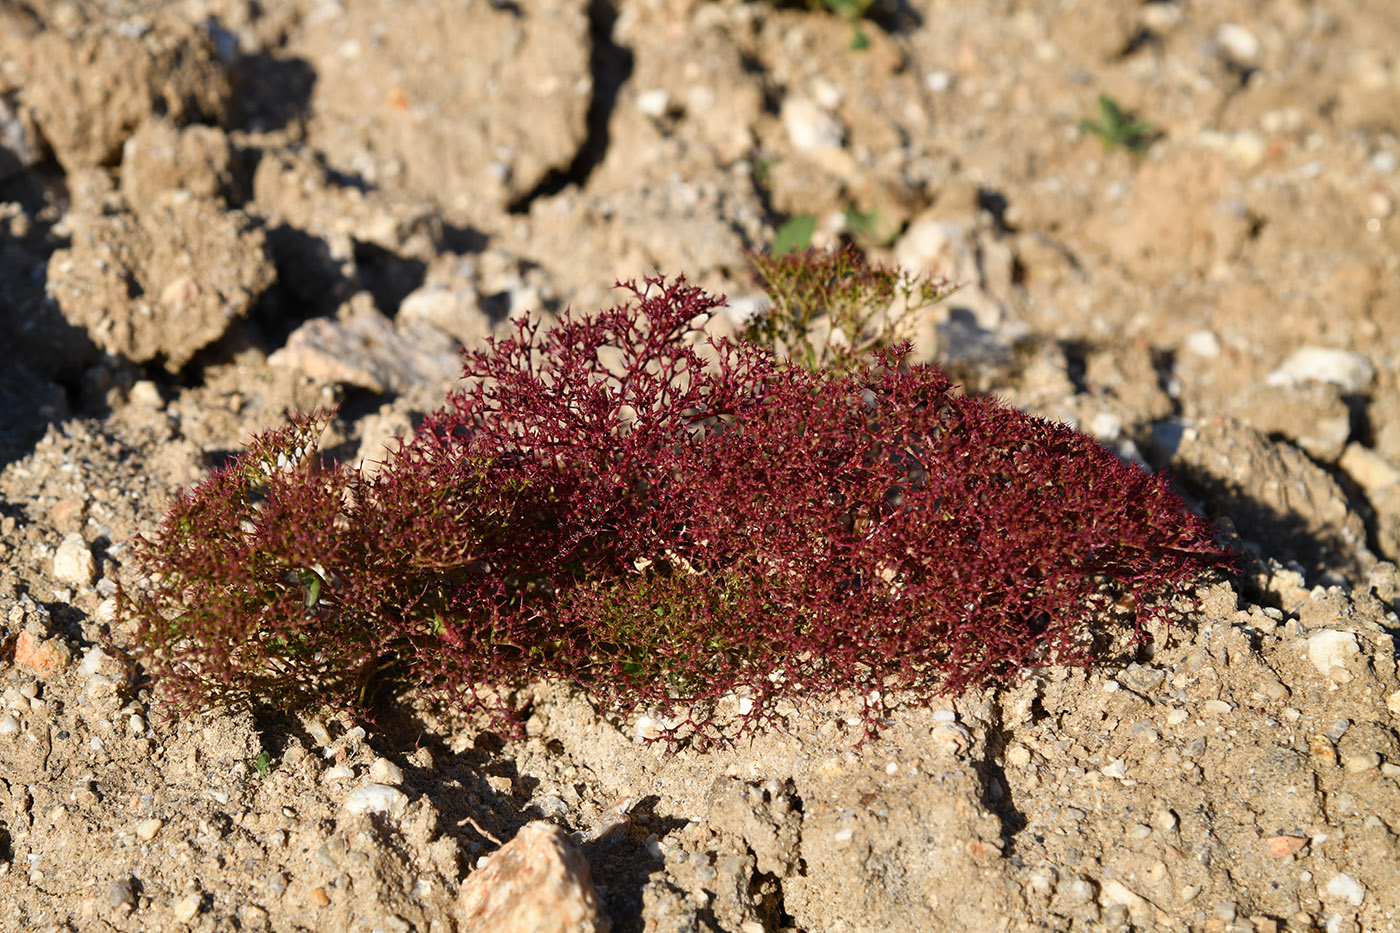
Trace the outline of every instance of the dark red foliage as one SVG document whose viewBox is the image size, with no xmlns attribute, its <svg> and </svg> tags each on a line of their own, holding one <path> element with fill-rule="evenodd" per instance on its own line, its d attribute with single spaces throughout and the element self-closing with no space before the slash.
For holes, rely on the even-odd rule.
<svg viewBox="0 0 1400 933">
<path fill-rule="evenodd" d="M 1124 463 L 1087 436 L 981 398 L 959 395 L 939 369 L 893 366 L 898 349 L 874 367 L 837 376 L 787 366 L 759 347 L 703 338 L 696 327 L 721 301 L 678 281 L 631 286 L 631 303 L 587 319 L 566 314 L 552 330 L 522 322 L 516 336 L 465 356 L 465 384 L 374 477 L 318 463 L 313 445 L 324 422 L 310 416 L 255 440 L 240 459 L 179 499 L 157 533 L 134 550 L 144 582 L 122 590 L 121 612 L 137 621 L 146 664 L 173 694 L 189 702 L 364 703 L 384 670 L 443 696 L 500 710 L 510 706 L 512 692 L 541 677 L 576 680 L 612 715 L 652 707 L 683 731 L 722 734 L 710 713 L 725 695 L 744 697 L 732 729 L 743 730 L 771 715 L 774 700 L 845 689 L 866 693 L 911 687 L 924 697 L 1006 677 L 1029 664 L 1088 662 L 1095 635 L 1117 625 L 1140 636 L 1145 619 L 1165 616 L 1167 598 L 1226 560 L 1201 519 L 1187 512 L 1163 480 Z"/>
</svg>

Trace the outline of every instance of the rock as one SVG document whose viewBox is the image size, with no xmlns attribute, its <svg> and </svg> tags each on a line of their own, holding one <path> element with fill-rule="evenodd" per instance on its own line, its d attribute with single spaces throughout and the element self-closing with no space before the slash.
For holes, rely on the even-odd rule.
<svg viewBox="0 0 1400 933">
<path fill-rule="evenodd" d="M 164 192 L 182 190 L 201 198 L 223 199 L 232 188 L 234 164 L 233 150 L 227 135 L 218 128 L 199 125 L 180 128 L 168 119 L 160 118 L 146 121 L 123 145 L 119 190 L 133 210 L 139 212 Z"/>
<path fill-rule="evenodd" d="M 144 207 L 140 213 L 74 212 L 72 246 L 54 252 L 48 263 L 48 290 L 70 323 L 85 328 L 95 344 L 106 351 L 140 363 L 162 360 L 168 371 L 176 372 L 199 350 L 223 336 L 233 322 L 245 316 L 259 295 L 274 282 L 276 273 L 267 253 L 265 235 L 241 211 L 227 210 L 211 199 L 170 196 Z"/>
<path fill-rule="evenodd" d="M 284 346 L 269 357 L 269 363 L 303 371 L 315 379 L 360 386 L 376 393 L 401 392 L 412 386 L 433 381 L 450 382 L 456 379 L 460 366 L 455 344 L 444 334 L 433 329 L 417 330 L 410 337 L 399 333 L 389 319 L 368 305 L 368 295 L 360 293 L 341 319 L 316 318 L 295 330 Z"/>
<path fill-rule="evenodd" d="M 1328 898 L 1344 901 L 1354 907 L 1360 907 L 1365 898 L 1366 889 L 1359 881 L 1350 875 L 1343 873 L 1335 876 L 1328 882 L 1325 888 L 1325 892 Z"/>
<path fill-rule="evenodd" d="M 396 817 L 401 815 L 408 802 L 408 796 L 396 788 L 383 784 L 369 783 L 352 792 L 343 806 L 344 811 L 351 814 L 379 813 Z"/>
<path fill-rule="evenodd" d="M 12 95 L 0 94 L 0 182 L 40 163 L 44 156 L 45 148 L 37 127 L 30 114 Z"/>
<path fill-rule="evenodd" d="M 1308 381 L 1296 384 L 1276 384 L 1255 386 L 1226 400 L 1226 411 L 1265 435 L 1287 437 L 1315 459 L 1327 463 L 1336 463 L 1347 444 L 1351 429 L 1351 413 L 1337 385 L 1325 382 Z"/>
<path fill-rule="evenodd" d="M 845 135 L 845 130 L 837 117 L 814 101 L 800 96 L 789 96 L 784 99 L 781 109 L 780 117 L 789 141 L 798 151 L 809 152 L 826 149 L 840 149 Z"/>
<path fill-rule="evenodd" d="M 1244 539 L 1267 545 L 1267 554 L 1285 564 L 1294 560 L 1310 575 L 1341 572 L 1361 576 L 1376 559 L 1366 546 L 1366 528 L 1334 478 L 1292 445 L 1273 443 L 1254 429 L 1227 418 L 1214 418 L 1193 423 L 1162 423 L 1154 427 L 1155 446 L 1171 454 L 1170 467 L 1177 476 L 1203 491 L 1209 513 L 1229 517 Z"/>
<path fill-rule="evenodd" d="M 109 886 L 107 892 L 107 903 L 114 909 L 130 909 L 136 906 L 137 900 L 132 879 L 128 876 L 114 880 Z"/>
<path fill-rule="evenodd" d="M 63 540 L 57 549 L 53 560 L 53 575 L 60 581 L 80 587 L 90 586 L 95 582 L 97 574 L 96 564 L 91 551 L 82 535 L 77 533 L 69 533 Z"/>
<path fill-rule="evenodd" d="M 398 786 L 402 784 L 404 775 L 401 768 L 384 758 L 378 756 L 371 764 L 369 771 L 369 777 L 371 781 L 381 785 Z"/>
<path fill-rule="evenodd" d="M 1340 387 L 1343 392 L 1352 393 L 1362 392 L 1374 378 L 1374 367 L 1368 358 L 1359 352 L 1313 346 L 1306 346 L 1291 354 L 1268 376 L 1267 381 L 1269 385 L 1289 385 L 1312 381 L 1332 383 Z"/>
<path fill-rule="evenodd" d="M 1309 841 L 1308 837 L 1288 835 L 1276 835 L 1266 839 L 1264 843 L 1265 853 L 1271 857 L 1278 858 L 1288 857 L 1299 852 L 1308 845 Z"/>
<path fill-rule="evenodd" d="M 1324 676 L 1331 676 L 1334 669 L 1338 668 L 1345 669 L 1349 660 L 1359 654 L 1360 650 L 1356 637 L 1353 633 L 1334 630 L 1324 630 L 1309 637 L 1307 644 L 1308 657 L 1315 668 Z"/>
<path fill-rule="evenodd" d="M 599 933 L 610 929 L 610 921 L 601 911 L 587 861 L 559 827 L 546 822 L 535 822 L 525 825 L 513 839 L 491 856 L 484 866 L 470 874 L 460 888 L 459 917 L 466 930 L 499 933 Z"/>
<path fill-rule="evenodd" d="M 160 19 L 144 32 L 111 28 L 102 16 L 76 29 L 40 29 L 35 35 L 24 35 L 22 31 L 0 30 L 0 59 L 17 65 L 24 98 L 59 161 L 69 170 L 115 163 L 127 138 L 149 117 L 159 114 L 179 124 L 201 121 L 222 123 L 232 93 L 229 80 L 208 33 L 173 16 Z"/>
<path fill-rule="evenodd" d="M 400 305 L 398 320 L 407 323 L 423 322 L 451 336 L 464 346 L 472 347 L 492 334 L 493 322 L 483 309 L 476 289 L 469 287 L 453 287 L 441 284 L 427 284 L 411 292 Z"/>
<path fill-rule="evenodd" d="M 593 85 L 590 56 L 593 46 L 586 4 L 559 0 L 516 0 L 504 5 L 406 5 L 389 0 L 351 4 L 322 21 L 311 17 L 292 33 L 284 53 L 303 59 L 315 77 L 311 96 L 308 146 L 373 185 L 384 185 L 444 206 L 478 208 L 482 200 L 497 208 L 532 191 L 551 171 L 565 172 L 584 144 Z"/>
<path fill-rule="evenodd" d="M 14 651 L 15 663 L 30 669 L 41 679 L 45 679 L 66 668 L 72 657 L 71 651 L 62 639 L 55 637 L 46 638 L 30 629 L 25 629 L 17 635 Z"/>
<path fill-rule="evenodd" d="M 191 893 L 182 898 L 173 905 L 172 912 L 175 920 L 180 923 L 187 923 L 194 918 L 199 911 L 202 904 L 202 896 L 198 893 Z"/>
</svg>

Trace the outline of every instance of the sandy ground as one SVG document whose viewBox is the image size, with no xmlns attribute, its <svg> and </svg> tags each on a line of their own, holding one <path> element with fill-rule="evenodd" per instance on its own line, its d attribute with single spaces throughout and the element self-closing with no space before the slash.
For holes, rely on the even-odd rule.
<svg viewBox="0 0 1400 933">
<path fill-rule="evenodd" d="M 1388 1 L 875 3 L 858 51 L 841 16 L 766 2 L 389 1 L 0 3 L 0 908 L 0 930 L 448 930 L 473 928 L 460 894 L 497 846 L 537 819 L 575 833 L 598 895 L 599 925 L 622 931 L 1058 930 L 1379 931 L 1400 929 L 1400 694 L 1395 653 L 1400 545 L 1400 57 L 1400 9 Z M 177 715 L 129 661 L 111 601 L 133 534 L 156 523 L 173 494 L 292 410 L 338 403 L 327 446 L 344 458 L 374 455 L 438 403 L 457 375 L 456 354 L 524 314 L 609 305 L 612 282 L 658 269 L 727 293 L 741 309 L 758 297 L 743 256 L 796 214 L 814 217 L 816 244 L 852 239 L 876 258 L 952 276 L 964 287 L 922 321 L 916 349 L 970 386 L 1088 431 L 1129 457 L 1169 471 L 1241 549 L 1241 574 L 1206 586 L 1199 602 L 1130 666 L 1092 671 L 1041 668 L 1009 687 L 888 712 L 889 727 L 862 747 L 849 698 L 827 698 L 736 749 L 663 755 L 564 684 L 540 684 L 524 739 L 504 737 L 405 700 L 370 726 L 315 715 Z M 1139 153 L 1086 129 L 1103 93 L 1149 124 Z M 381 811 L 355 812 L 366 782 L 397 788 Z"/>
</svg>

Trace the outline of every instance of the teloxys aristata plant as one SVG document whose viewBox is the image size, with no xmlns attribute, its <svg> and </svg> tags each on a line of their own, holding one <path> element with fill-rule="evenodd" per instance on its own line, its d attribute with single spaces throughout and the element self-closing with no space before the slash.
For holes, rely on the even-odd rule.
<svg viewBox="0 0 1400 933">
<path fill-rule="evenodd" d="M 676 279 L 633 284 L 628 303 L 588 318 L 566 313 L 552 329 L 522 321 L 513 337 L 465 355 L 465 383 L 377 473 L 367 475 L 317 457 L 322 416 L 306 416 L 254 440 L 242 456 L 181 496 L 152 536 L 138 541 L 118 612 L 137 624 L 142 660 L 164 690 L 188 706 L 229 703 L 364 705 L 384 671 L 452 703 L 509 713 L 539 678 L 562 678 L 584 686 L 607 715 L 622 718 L 641 707 L 663 723 L 662 737 L 730 738 L 772 717 L 777 700 L 910 688 L 916 698 L 1007 677 L 1028 665 L 1089 662 L 1098 633 L 1135 632 L 1168 612 L 1166 600 L 1223 559 L 1204 522 L 1185 511 L 1164 481 L 1125 464 L 1090 438 L 981 398 L 959 395 L 939 369 L 894 365 L 901 348 L 841 373 L 785 365 L 763 347 L 705 338 L 697 326 L 721 301 Z"/>
</svg>

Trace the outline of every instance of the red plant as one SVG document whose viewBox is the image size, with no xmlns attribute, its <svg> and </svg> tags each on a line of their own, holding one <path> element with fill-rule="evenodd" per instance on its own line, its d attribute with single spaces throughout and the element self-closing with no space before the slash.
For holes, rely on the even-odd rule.
<svg viewBox="0 0 1400 933">
<path fill-rule="evenodd" d="M 441 696 L 503 712 L 516 691 L 539 678 L 565 678 L 584 685 L 610 715 L 650 707 L 668 723 L 663 735 L 732 736 L 771 716 L 774 700 L 849 688 L 864 693 L 912 687 L 920 697 L 1006 677 L 1029 664 L 1090 662 L 1096 636 L 1117 627 L 1141 637 L 1146 619 L 1166 616 L 1168 598 L 1226 560 L 1201 519 L 1187 512 L 1162 479 L 1130 466 L 1084 435 L 984 399 L 960 395 L 936 367 L 896 367 L 901 346 L 866 368 L 835 375 L 783 364 L 758 346 L 703 338 L 697 324 L 722 301 L 678 281 L 651 280 L 630 289 L 632 301 L 587 319 L 567 314 L 550 330 L 522 321 L 514 337 L 465 355 L 465 385 L 373 476 L 318 462 L 313 445 L 325 421 L 312 415 L 256 439 L 239 459 L 179 498 L 157 532 L 133 549 L 142 583 L 121 590 L 120 613 L 136 622 L 146 666 L 168 691 L 188 705 L 240 702 L 364 704 L 385 670 Z M 729 728 L 712 715 L 726 695 L 739 700 Z"/>
</svg>

